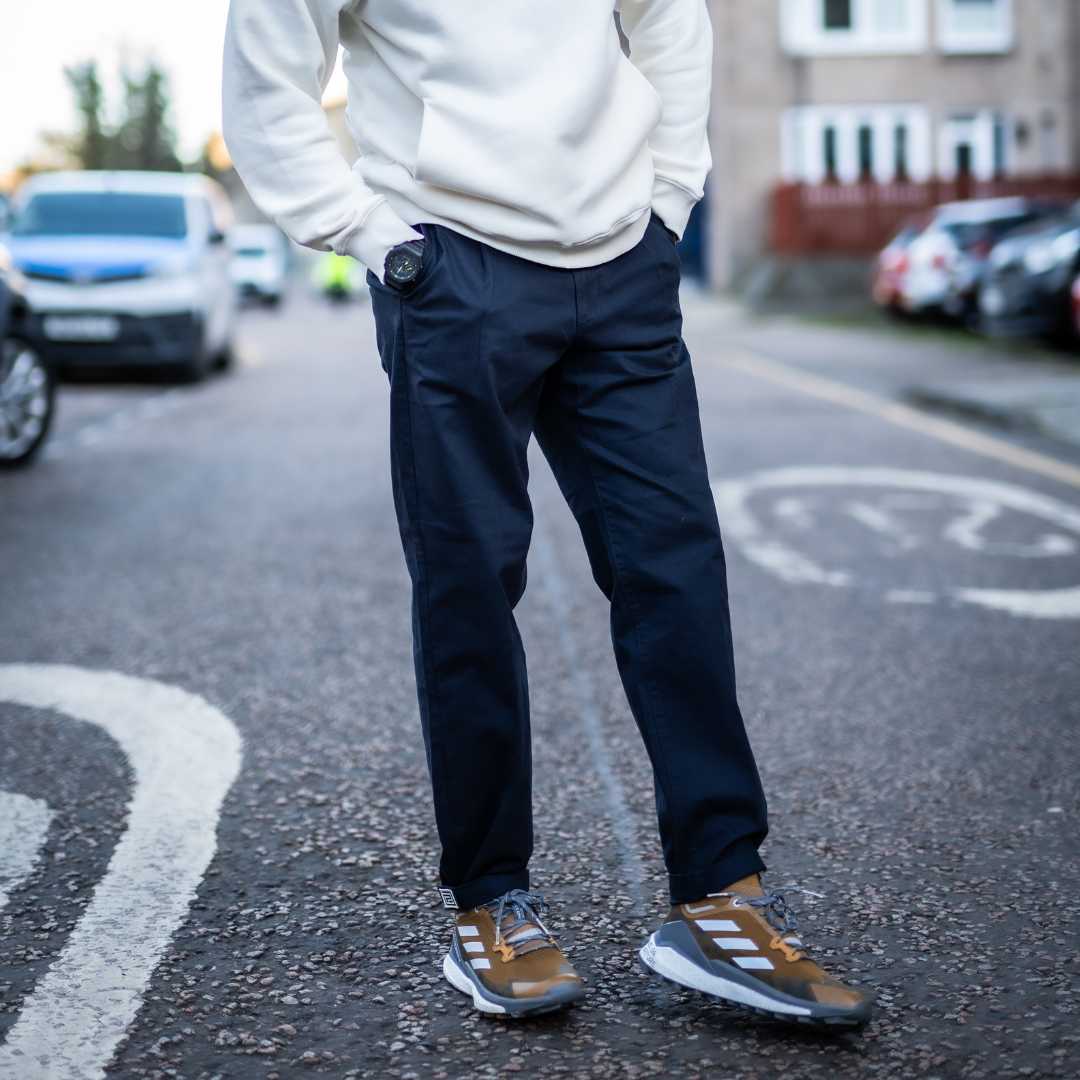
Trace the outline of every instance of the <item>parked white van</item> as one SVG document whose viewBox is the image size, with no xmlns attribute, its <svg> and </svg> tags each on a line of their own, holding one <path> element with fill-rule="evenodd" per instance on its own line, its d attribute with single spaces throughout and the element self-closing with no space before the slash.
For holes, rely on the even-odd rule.
<svg viewBox="0 0 1080 1080">
<path fill-rule="evenodd" d="M 231 279 L 228 235 L 232 222 L 231 206 L 223 187 L 203 175 L 129 171 L 81 171 L 39 174 L 25 181 L 15 194 L 7 247 L 26 280 L 39 348 L 57 368 L 170 366 L 190 379 L 199 379 L 213 366 L 224 366 L 231 356 L 237 299 Z"/>
<path fill-rule="evenodd" d="M 255 298 L 270 306 L 278 306 L 286 293 L 288 276 L 288 251 L 286 238 L 276 226 L 263 224 L 239 224 L 232 230 L 232 257 L 231 270 L 233 282 L 241 297 Z"/>
</svg>

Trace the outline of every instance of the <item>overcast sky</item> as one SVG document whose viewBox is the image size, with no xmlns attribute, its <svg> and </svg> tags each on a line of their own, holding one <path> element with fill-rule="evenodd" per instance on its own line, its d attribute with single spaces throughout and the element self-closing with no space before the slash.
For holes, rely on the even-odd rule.
<svg viewBox="0 0 1080 1080">
<path fill-rule="evenodd" d="M 71 95 L 63 75 L 64 67 L 89 58 L 98 59 L 105 74 L 107 90 L 115 100 L 116 72 L 126 54 L 134 65 L 150 55 L 158 59 L 171 75 L 174 108 L 173 121 L 179 136 L 182 157 L 194 156 L 210 133 L 220 129 L 220 62 L 227 0 L 0 0 L 0 172 L 8 169 L 32 153 L 41 130 L 71 130 L 75 123 Z M 343 89 L 339 72 L 330 91 Z"/>
</svg>

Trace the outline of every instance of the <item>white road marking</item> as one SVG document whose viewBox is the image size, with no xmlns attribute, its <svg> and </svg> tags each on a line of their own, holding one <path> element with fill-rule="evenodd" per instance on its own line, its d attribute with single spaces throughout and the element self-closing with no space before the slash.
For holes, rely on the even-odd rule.
<svg viewBox="0 0 1080 1080">
<path fill-rule="evenodd" d="M 1074 487 L 1080 487 L 1080 467 L 1020 447 L 947 420 L 931 417 L 911 407 L 897 403 L 837 381 L 808 373 L 749 351 L 724 354 L 720 362 L 751 375 L 795 391 L 853 409 L 972 452 L 1058 481 Z"/>
<path fill-rule="evenodd" d="M 138 1011 L 145 988 L 173 933 L 185 921 L 190 903 L 216 848 L 216 829 L 221 805 L 241 766 L 241 738 L 229 719 L 201 698 L 180 689 L 151 680 L 60 665 L 13 665 L 0 665 L 0 701 L 55 711 L 105 729 L 126 754 L 134 777 L 127 828 L 113 851 L 106 873 L 60 955 L 34 988 L 0 1050 L 0 1076 L 31 1080 L 83 1080 L 100 1077 Z"/>
<path fill-rule="evenodd" d="M 793 527 L 806 529 L 812 527 L 814 519 L 812 512 L 807 500 L 801 497 L 783 497 L 777 499 L 773 509 L 776 516 L 784 520 Z"/>
<path fill-rule="evenodd" d="M 908 532 L 903 522 L 887 509 L 854 499 L 846 504 L 846 509 L 852 518 L 867 528 L 890 540 L 898 549 L 907 551 L 916 548 L 919 544 L 919 539 Z"/>
<path fill-rule="evenodd" d="M 769 537 L 749 506 L 751 497 L 761 490 L 816 487 L 867 487 L 931 492 L 958 497 L 974 505 L 983 503 L 1037 517 L 1080 538 L 1080 511 L 1058 500 L 1021 487 L 983 479 L 878 467 L 790 467 L 758 473 L 742 479 L 713 484 L 722 526 L 750 560 L 789 583 L 843 587 L 856 583 L 852 575 L 844 571 L 828 570 L 780 540 Z M 957 586 L 946 592 L 954 600 L 1020 616 L 1053 619 L 1080 618 L 1080 586 L 1045 590 L 1017 589 L 988 589 Z M 911 591 L 895 590 L 885 595 L 894 602 L 911 602 Z M 1053 537 L 1053 552 L 1076 550 L 1060 543 L 1063 538 Z M 972 546 L 969 521 L 966 546 Z"/>
<path fill-rule="evenodd" d="M 1078 548 L 1077 542 L 1072 538 L 1058 534 L 1046 534 L 1031 544 L 1004 543 L 988 541 L 982 533 L 982 529 L 1001 515 L 1001 505 L 987 501 L 975 500 L 971 504 L 968 514 L 957 516 L 946 528 L 945 537 L 960 546 L 980 553 L 1004 555 L 1022 558 L 1041 558 L 1058 557 L 1075 554 Z"/>
<path fill-rule="evenodd" d="M 46 838 L 53 813 L 45 802 L 15 793 L 0 791 L 0 911 L 6 906 L 11 892 L 31 873 L 38 859 Z"/>
</svg>

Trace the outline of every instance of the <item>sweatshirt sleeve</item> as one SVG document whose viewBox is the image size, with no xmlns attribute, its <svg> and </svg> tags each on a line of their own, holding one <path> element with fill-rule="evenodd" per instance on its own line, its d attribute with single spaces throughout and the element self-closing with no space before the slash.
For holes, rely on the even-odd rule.
<svg viewBox="0 0 1080 1080">
<path fill-rule="evenodd" d="M 656 173 L 652 205 L 665 224 L 681 238 L 693 207 L 704 195 L 704 184 L 712 164 L 708 138 L 708 119 L 711 93 L 713 38 L 706 0 L 620 0 L 620 23 L 630 44 L 630 59 L 656 90 L 662 102 L 662 117 L 649 139 Z"/>
<path fill-rule="evenodd" d="M 389 206 L 384 196 L 374 193 L 349 167 L 328 124 L 320 101 L 336 61 L 339 42 L 338 21 L 345 0 L 230 0 L 225 41 L 223 75 L 223 134 L 233 163 L 256 205 L 300 245 L 354 256 L 381 278 L 386 254 L 393 245 L 421 236 Z"/>
</svg>

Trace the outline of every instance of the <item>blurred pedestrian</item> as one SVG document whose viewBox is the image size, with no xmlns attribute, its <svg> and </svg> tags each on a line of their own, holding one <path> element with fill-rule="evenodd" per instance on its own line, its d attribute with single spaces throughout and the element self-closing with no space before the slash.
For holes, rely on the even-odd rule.
<svg viewBox="0 0 1080 1080">
<path fill-rule="evenodd" d="M 349 256 L 330 251 L 324 253 L 317 262 L 315 270 L 315 278 L 317 286 L 327 298 L 336 301 L 348 300 L 354 294 L 354 269 L 355 261 Z"/>
<path fill-rule="evenodd" d="M 225 136 L 235 164 L 256 202 L 300 244 L 354 256 L 368 267 L 380 355 L 390 380 L 391 468 L 401 537 L 412 582 L 416 680 L 442 850 L 440 894 L 458 916 L 443 973 L 484 1012 L 517 1016 L 549 1011 L 581 998 L 584 987 L 544 922 L 545 904 L 528 888 L 532 833 L 530 738 L 525 658 L 512 612 L 524 592 L 532 516 L 527 489 L 527 444 L 535 435 L 579 524 L 597 583 L 611 601 L 612 636 L 621 677 L 655 771 L 657 808 L 673 907 L 639 954 L 649 968 L 681 985 L 803 1022 L 859 1024 L 869 1016 L 869 999 L 826 975 L 807 955 L 782 896 L 762 889 L 758 849 L 767 832 L 765 801 L 736 697 L 723 549 L 704 454 L 693 375 L 681 332 L 678 242 L 712 165 L 707 135 L 713 38 L 705 0 L 621 0 L 621 21 L 631 54 L 623 52 L 610 0 L 434 4 L 428 0 L 231 0 L 224 69 Z M 342 43 L 358 162 L 349 170 L 319 104 Z"/>
</svg>

